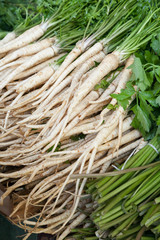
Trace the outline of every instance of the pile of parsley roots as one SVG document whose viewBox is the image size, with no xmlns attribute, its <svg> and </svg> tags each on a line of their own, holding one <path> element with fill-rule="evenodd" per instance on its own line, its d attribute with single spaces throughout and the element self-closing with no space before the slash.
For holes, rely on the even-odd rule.
<svg viewBox="0 0 160 240">
<path fill-rule="evenodd" d="M 145 240 L 160 239 L 160 164 L 159 159 L 160 145 L 160 7 L 158 2 L 154 0 L 94 0 L 68 1 L 34 0 L 20 1 L 9 2 L 7 6 L 6 0 L 0 3 L 1 10 L 0 17 L 0 169 L 0 182 L 6 190 L 0 199 L 1 205 L 9 194 L 13 202 L 13 210 L 9 218 L 13 223 L 26 230 L 25 240 L 33 233 L 46 233 L 55 235 L 58 240 L 67 239 L 110 239 Z"/>
</svg>

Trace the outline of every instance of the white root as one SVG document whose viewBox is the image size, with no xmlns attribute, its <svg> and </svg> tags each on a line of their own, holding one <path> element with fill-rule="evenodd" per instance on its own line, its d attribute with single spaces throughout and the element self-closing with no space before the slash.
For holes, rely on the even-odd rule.
<svg viewBox="0 0 160 240">
<path fill-rule="evenodd" d="M 35 140 L 32 144 L 32 145 L 35 144 L 40 137 L 40 136 L 45 134 L 45 136 L 48 135 L 48 138 L 51 139 L 50 136 L 51 138 L 51 134 L 54 138 L 54 134 L 53 131 L 55 127 L 61 119 L 63 115 L 61 114 L 58 115 L 59 112 L 61 111 L 62 108 L 63 110 L 64 104 L 61 105 L 61 106 L 54 110 L 54 113 L 56 114 L 52 115 L 52 116 L 46 125 Z M 58 126 L 56 129 L 55 136 L 56 136 L 57 132 L 58 134 L 57 130 L 59 131 L 60 128 Z M 48 134 L 47 129 L 48 131 L 49 127 L 51 127 L 50 134 Z M 61 128 L 62 124 L 60 122 L 60 126 Z M 57 118 L 56 115 L 57 115 L 59 116 Z M 47 135 L 46 133 L 47 131 Z M 43 146 L 42 144 L 41 146 Z"/>
<path fill-rule="evenodd" d="M 56 86 L 59 85 L 60 82 L 63 81 L 64 78 L 79 65 L 83 63 L 88 59 L 95 55 L 103 49 L 103 45 L 101 43 L 97 43 L 86 51 L 85 53 L 85 49 L 89 46 L 92 41 L 91 42 L 89 38 L 88 40 L 84 41 L 83 40 L 77 43 L 75 48 L 69 53 L 60 67 L 55 73 L 43 87 L 41 88 L 40 93 L 48 88 L 52 83 L 56 81 Z M 45 96 L 42 100 L 43 100 L 51 93 L 48 90 Z M 81 56 L 79 58 L 78 56 L 83 52 L 84 52 Z"/>
<path fill-rule="evenodd" d="M 89 161 L 87 169 L 87 173 L 89 173 L 93 164 L 97 150 L 98 146 L 104 142 L 104 140 L 112 131 L 117 125 L 117 121 L 109 128 L 104 129 L 103 133 L 101 130 L 100 132 L 96 137 L 95 139 L 89 148 L 85 151 L 83 153 L 77 160 L 74 166 L 69 174 L 66 179 L 59 193 L 55 202 L 55 206 L 63 190 L 69 179 L 70 175 L 72 175 L 76 168 L 81 164 L 80 170 L 79 172 L 80 174 L 83 170 L 85 163 L 90 152 L 92 151 Z M 64 223 L 62 227 L 63 228 L 72 217 L 74 214 L 77 208 L 80 198 L 82 192 L 87 179 L 85 179 L 83 180 L 79 190 L 78 192 L 79 183 L 80 185 L 80 180 L 78 179 L 76 183 L 75 198 L 74 204 L 72 208 L 72 212 L 69 218 Z"/>
<path fill-rule="evenodd" d="M 58 238 L 58 240 L 62 240 L 71 232 L 71 228 L 72 229 L 79 225 L 87 216 L 84 214 L 80 214 L 66 229 Z"/>
<path fill-rule="evenodd" d="M 11 106 L 12 106 L 20 99 L 24 92 L 23 92 L 19 94 L 10 105 Z M 11 110 L 9 110 L 6 115 L 4 127 L 5 130 L 7 127 L 7 122 L 9 117 L 10 111 Z"/>
<path fill-rule="evenodd" d="M 49 26 L 50 25 L 46 22 L 35 26 L 26 31 L 18 37 L 12 40 L 5 44 L 4 44 L 3 48 L 1 45 L 0 48 L 0 53 L 4 53 L 15 49 L 18 49 L 32 42 L 33 42 L 38 39 L 42 36 Z"/>
<path fill-rule="evenodd" d="M 100 42 L 98 43 L 97 43 L 91 47 L 85 52 L 86 49 L 90 43 L 87 42 L 87 40 L 83 42 L 83 39 L 82 41 L 77 43 L 77 50 L 80 50 L 80 53 L 84 52 L 80 57 L 76 59 L 73 63 L 69 65 L 68 63 L 64 63 L 64 65 L 69 66 L 66 69 L 57 80 L 57 83 L 61 82 L 74 68 L 83 63 L 87 60 L 92 57 L 98 53 L 103 50 L 103 46 Z M 69 58 L 72 56 L 70 55 L 66 56 Z M 74 53 L 75 49 L 73 49 L 73 54 L 76 54 Z M 66 62 L 68 61 L 67 57 L 66 59 Z M 75 57 L 74 58 L 75 60 Z"/>
<path fill-rule="evenodd" d="M 54 69 L 52 67 L 48 66 L 44 68 L 36 74 L 33 75 L 29 78 L 21 82 L 16 87 L 16 91 L 17 93 L 29 91 L 30 89 L 35 88 L 46 82 L 46 80 L 50 78 L 50 76 L 54 73 Z"/>
<path fill-rule="evenodd" d="M 74 116 L 75 116 L 87 106 L 89 102 L 89 100 L 94 99 L 96 99 L 98 97 L 98 93 L 94 91 L 92 91 L 79 105 L 76 110 L 76 108 L 75 108 L 73 113 L 70 116 L 69 120 L 72 120 Z M 61 132 L 62 134 L 59 134 L 58 139 L 56 141 L 56 145 L 54 141 L 55 140 L 53 140 L 57 133 L 58 126 L 57 126 L 55 130 L 50 134 L 48 143 L 47 148 L 49 148 L 55 144 L 54 149 L 55 147 L 58 143 L 60 141 L 60 137 L 61 137 L 63 133 L 63 129 L 62 127 Z M 75 121 L 72 125 L 73 128 L 76 125 L 77 121 L 76 119 L 76 123 Z M 63 125 L 60 123 L 59 125 L 62 125 L 63 127 L 65 126 L 64 121 L 67 119 L 64 119 L 63 124 Z M 44 147 L 43 152 L 46 151 L 46 147 L 45 149 Z M 60 127 L 59 128 L 60 130 Z"/>
<path fill-rule="evenodd" d="M 128 69 L 129 66 L 133 63 L 134 59 L 132 56 L 127 60 L 127 62 L 123 71 L 122 72 L 121 77 L 118 84 L 116 91 L 113 93 L 118 94 L 121 92 L 121 89 L 124 89 L 126 85 L 127 81 L 129 81 L 130 78 L 132 73 L 131 69 Z M 109 109 L 107 108 L 106 108 L 101 112 L 101 116 L 99 124 L 97 125 L 97 129 L 98 128 L 103 120 L 103 118 L 108 111 L 109 113 Z M 113 100 L 109 103 L 112 104 L 114 106 L 117 102 L 117 100 L 115 99 L 111 99 Z"/>
<path fill-rule="evenodd" d="M 0 82 L 2 82 L 10 73 L 11 75 L 11 73 L 13 70 L 13 68 L 8 68 L 10 69 L 7 69 L 3 71 L 2 72 L 2 76 L 0 78 Z M 1 96 L 0 100 L 2 98 Z"/>
<path fill-rule="evenodd" d="M 22 72 L 38 63 L 42 62 L 47 59 L 52 57 L 57 54 L 58 50 L 59 49 L 54 46 L 50 47 L 49 47 L 43 50 L 36 54 L 32 57 L 29 59 L 31 60 L 24 63 L 15 69 L 3 82 L 0 87 L 0 89 L 2 89 L 10 82 L 11 82 L 18 73 Z"/>
<path fill-rule="evenodd" d="M 13 67 L 15 68 L 29 60 L 31 57 L 32 56 L 26 56 L 22 57 L 13 62 L 7 64 L 1 67 L 0 66 L 0 71 L 2 71 L 8 68 Z"/>
<path fill-rule="evenodd" d="M 119 127 L 118 140 L 117 145 L 114 150 L 115 152 L 115 150 L 118 151 L 120 144 L 121 146 L 122 133 L 122 129 L 124 116 L 122 114 L 119 119 Z"/>
<path fill-rule="evenodd" d="M 71 178 L 73 174 L 93 173 L 97 171 L 105 172 L 111 163 L 117 160 L 117 155 L 127 154 L 141 142 L 141 135 L 138 130 L 133 130 L 131 125 L 132 117 L 126 118 L 126 111 L 121 107 L 105 112 L 101 108 L 109 103 L 116 104 L 115 100 L 111 100 L 111 92 L 119 93 L 130 77 L 131 71 L 127 67 L 132 63 L 128 61 L 124 69 L 112 82 L 106 90 L 95 91 L 94 88 L 103 78 L 122 63 L 120 53 L 114 52 L 105 56 L 102 42 L 96 43 L 93 47 L 88 48 L 94 41 L 93 37 L 78 42 L 73 50 L 68 55 L 60 66 L 53 64 L 61 55 L 52 58 L 61 51 L 58 45 L 53 46 L 50 45 L 41 49 L 40 42 L 34 42 L 29 35 L 30 31 L 23 34 L 9 43 L 4 45 L 4 53 L 11 50 L 0 62 L 0 67 L 6 67 L 8 63 L 8 69 L 1 72 L 0 97 L 0 157 L 0 166 L 5 170 L 0 172 L 1 181 L 9 182 L 7 189 L 1 198 L 0 203 L 13 191 L 15 209 L 12 214 L 13 219 L 29 232 L 25 239 L 33 232 L 57 233 L 57 240 L 62 240 L 79 224 L 85 219 L 86 215 L 79 212 L 77 208 L 84 205 L 84 201 L 80 201 L 87 178 L 75 180 Z M 38 30 L 42 25 L 36 26 L 34 39 L 43 34 L 49 25 L 47 21 L 44 25 L 44 29 Z M 12 61 L 19 61 L 22 56 L 32 56 L 29 60 L 19 66 L 13 66 Z M 85 133 L 85 139 L 80 139 L 75 142 L 70 136 Z M 94 68 L 96 62 L 101 63 Z M 0 45 L 0 54 L 3 49 Z M 19 46 L 25 46 L 18 50 Z M 28 41 L 33 44 L 28 45 Z M 48 65 L 52 62 L 53 66 Z M 45 39 L 43 43 L 49 40 Z M 31 214 L 33 208 L 33 217 Z"/>
<path fill-rule="evenodd" d="M 1 53 L 0 55 L 0 59 L 6 56 L 6 53 Z"/>
<path fill-rule="evenodd" d="M 16 35 L 17 34 L 13 31 L 14 32 L 10 32 L 1 40 L 0 41 L 0 46 L 2 46 L 7 43 L 14 39 L 15 39 Z"/>
<path fill-rule="evenodd" d="M 83 74 L 93 66 L 94 66 L 95 62 L 96 61 L 100 62 L 104 57 L 105 56 L 103 52 L 100 52 L 100 53 L 96 55 L 91 58 L 85 63 L 80 68 L 79 70 L 75 75 L 72 81 L 70 89 L 70 93 L 68 95 L 66 102 L 66 108 L 68 103 L 68 102 L 71 95 L 73 91 L 76 87 L 78 84 L 78 79 L 82 77 L 82 73 Z M 90 96 L 91 93 L 95 95 L 95 100 L 98 96 L 98 92 L 96 97 L 96 92 L 92 91 L 81 103 L 78 107 L 77 109 L 72 109 L 74 113 L 74 114 L 67 114 L 63 123 L 63 126 L 56 141 L 54 145 L 53 151 L 54 151 L 63 134 L 63 132 L 69 120 L 70 120 L 85 108 L 88 104 Z M 75 126 L 79 121 L 78 117 L 77 116 L 77 120 L 75 120 L 73 124 L 70 127 L 70 128 Z M 52 143 L 53 144 L 53 142 L 49 144 L 49 147 Z M 71 112 L 71 108 L 70 111 L 69 113 Z"/>
<path fill-rule="evenodd" d="M 87 157 L 90 152 L 91 152 L 91 156 L 90 156 L 86 173 L 90 173 L 93 163 L 95 159 L 96 154 L 99 146 L 104 143 L 105 140 L 117 126 L 118 125 L 119 117 L 124 113 L 124 109 L 122 107 L 118 107 L 120 108 L 114 112 L 110 118 L 111 119 L 108 119 L 107 123 L 103 129 L 102 131 L 101 129 L 95 138 L 95 139 L 89 148 L 83 152 L 83 153 L 79 158 L 77 161 L 77 166 L 81 161 L 81 165 L 79 173 L 82 173 Z M 75 193 L 77 197 L 75 197 L 75 202 L 72 208 L 72 213 L 65 223 L 64 221 L 63 228 L 66 224 L 71 218 L 75 212 L 77 208 L 80 198 L 82 192 L 84 187 L 87 180 L 88 179 L 84 178 L 81 184 L 80 189 L 79 187 L 80 181 L 80 179 L 77 180 L 76 184 L 76 188 Z M 75 168 L 72 169 L 72 174 Z M 57 198 L 57 200 L 59 196 L 58 194 Z M 79 189 L 79 191 L 78 192 L 78 187 Z M 66 184 L 66 183 L 67 182 L 63 183 Z"/>
<path fill-rule="evenodd" d="M 15 140 L 14 140 L 0 143 L 0 148 L 2 148 L 10 146 L 16 143 L 21 143 L 22 141 L 22 139 L 20 138 Z M 8 164 L 9 163 L 5 164 L 8 165 Z"/>
<path fill-rule="evenodd" d="M 130 132 L 129 133 L 122 136 L 121 142 L 119 146 L 121 146 L 127 143 L 134 141 L 139 138 L 141 137 L 141 135 L 139 131 L 138 130 L 134 130 Z M 103 145 L 98 148 L 99 151 L 109 148 L 114 148 L 119 144 L 117 140 L 118 139 L 114 140 Z M 107 169 L 110 162 L 105 162 L 107 163 L 104 163 L 101 169 L 100 173 L 102 173 L 106 172 Z M 119 156 L 119 151 L 117 152 L 118 154 Z M 112 152 L 111 156 L 113 154 Z"/>
<path fill-rule="evenodd" d="M 79 80 L 85 72 L 86 72 L 92 67 L 95 65 L 95 61 L 100 62 L 102 61 L 105 55 L 102 51 L 100 52 L 89 59 L 80 66 L 78 72 L 77 70 L 72 80 L 71 89 L 71 93 L 70 92 L 68 99 L 70 96 L 70 95 L 74 90 L 77 86 L 76 84 L 77 84 Z M 58 79 L 55 83 L 50 89 L 48 93 L 50 92 L 50 94 L 41 105 L 41 107 L 44 106 L 52 99 L 54 93 L 53 89 L 54 90 L 58 83 L 58 80 L 60 85 L 61 80 L 60 82 Z M 76 60 L 77 61 L 79 58 Z M 76 63 L 75 65 L 77 65 Z"/>
<path fill-rule="evenodd" d="M 0 67 L 8 63 L 13 61 L 18 58 L 24 56 L 32 55 L 46 48 L 51 46 L 53 44 L 54 40 L 54 38 L 49 38 L 51 39 L 45 39 L 41 41 L 28 45 L 13 52 L 6 55 L 6 57 L 5 57 L 1 60 L 0 61 Z"/>
<path fill-rule="evenodd" d="M 81 184 L 80 188 L 78 192 L 78 196 L 77 197 L 74 205 L 72 209 L 72 213 L 65 223 L 64 222 L 63 226 L 67 225 L 65 224 L 70 220 L 76 209 L 78 205 L 80 198 L 81 195 L 85 184 L 87 180 L 88 179 L 84 178 Z M 99 161 L 98 161 L 97 165 L 95 162 L 94 167 L 95 168 L 97 168 L 98 167 L 107 161 L 108 161 L 112 158 L 113 160 L 116 156 L 116 153 L 114 153 L 106 157 Z M 129 148 L 128 146 L 121 149 L 119 153 L 120 155 L 127 151 L 129 150 L 127 149 L 131 150 L 139 145 L 139 144 L 141 140 L 141 139 L 129 145 Z M 89 165 L 88 165 L 86 173 L 89 173 L 92 167 L 92 161 L 89 167 Z M 77 181 L 79 184 L 79 179 Z M 92 153 L 95 154 L 95 152 Z"/>
<path fill-rule="evenodd" d="M 19 100 L 19 103 L 15 104 L 13 108 L 12 106 L 12 110 L 14 108 L 19 108 L 27 104 L 28 103 L 30 103 L 32 99 L 34 99 L 36 95 L 39 90 L 37 89 L 38 90 L 34 90 L 21 97 Z M 5 95 L 7 95 L 11 93 L 12 91 L 13 90 L 8 90 L 10 91 L 6 92 L 6 94 L 4 93 L 2 97 Z M 9 110 L 9 107 L 7 107 L 5 108 Z"/>
<path fill-rule="evenodd" d="M 139 139 L 128 145 L 120 149 L 119 150 L 118 152 L 119 156 L 130 151 L 134 149 L 138 146 L 139 146 L 139 145 L 142 140 L 142 138 Z M 111 154 L 103 158 L 99 161 L 95 162 L 94 166 L 92 166 L 92 170 L 93 170 L 101 166 L 108 161 L 113 160 L 111 159 L 115 159 L 116 162 L 117 157 L 117 153 L 112 153 L 114 154 Z"/>
<path fill-rule="evenodd" d="M 108 54 L 98 66 L 92 73 L 89 77 L 79 88 L 79 90 L 72 100 L 72 102 L 70 108 L 71 110 L 68 111 L 71 111 L 75 106 L 79 104 L 79 103 L 94 87 L 101 79 L 111 71 L 116 69 L 118 67 L 119 61 L 118 57 L 116 55 L 112 54 Z"/>
<path fill-rule="evenodd" d="M 56 86 L 53 85 L 49 90 L 51 93 L 49 96 L 49 100 L 52 100 L 54 96 L 64 89 L 67 85 L 68 87 L 68 84 L 70 84 L 74 75 L 78 71 L 77 67 L 76 69 L 74 69 L 72 73 L 64 79 L 65 80 L 58 85 Z M 40 109 L 43 109 L 45 105 L 46 106 L 49 102 L 50 101 L 45 102 L 47 101 L 43 101 L 42 104 L 41 102 L 41 100 L 45 97 L 45 93 L 42 98 L 36 102 L 32 103 L 35 105 L 39 105 L 34 114 L 38 114 L 36 113 L 41 112 L 43 111 Z M 47 111 L 49 110 L 48 108 Z M 40 103 L 41 103 L 41 104 L 38 104 Z"/>
<path fill-rule="evenodd" d="M 30 68 L 27 70 L 16 75 L 13 79 L 13 80 L 22 79 L 31 75 L 35 73 L 36 73 L 42 69 L 47 66 L 52 66 L 56 60 L 63 56 L 65 54 L 58 54 L 60 55 L 50 58 L 50 59 L 43 62 L 34 66 L 31 68 Z M 55 65 L 54 68 L 56 67 Z"/>
<path fill-rule="evenodd" d="M 43 222 L 43 221 L 38 224 L 40 226 L 53 224 L 54 223 L 64 219 L 68 217 L 69 217 L 71 211 L 70 210 L 66 210 L 65 212 L 53 218 L 47 220 Z M 33 225 L 34 227 L 37 223 L 32 221 L 24 220 L 24 224 Z"/>
</svg>

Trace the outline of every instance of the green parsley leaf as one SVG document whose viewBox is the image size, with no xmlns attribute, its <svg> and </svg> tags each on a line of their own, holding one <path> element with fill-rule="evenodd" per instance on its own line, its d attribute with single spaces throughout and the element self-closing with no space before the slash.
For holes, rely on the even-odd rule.
<svg viewBox="0 0 160 240">
<path fill-rule="evenodd" d="M 152 85 L 154 78 L 154 71 L 149 71 L 151 72 L 146 72 L 146 75 L 149 82 L 150 82 L 150 87 Z"/>
<path fill-rule="evenodd" d="M 134 74 L 136 79 L 143 78 L 144 74 L 143 68 L 142 65 L 140 58 L 135 57 L 133 64 L 128 67 L 128 69 L 132 69 L 132 71 Z"/>
<path fill-rule="evenodd" d="M 160 124 L 157 129 L 156 135 L 160 136 Z M 159 136 L 159 140 L 160 142 L 160 138 Z"/>
<path fill-rule="evenodd" d="M 153 91 L 154 96 L 160 93 L 160 83 L 158 82 L 157 82 L 154 84 Z"/>
<path fill-rule="evenodd" d="M 156 65 L 157 64 L 159 64 L 159 57 L 157 55 L 153 54 L 152 55 L 152 63 Z"/>
<path fill-rule="evenodd" d="M 74 141 L 77 141 L 81 139 L 84 139 L 86 135 L 82 133 L 79 133 L 81 134 L 71 136 L 70 139 Z"/>
<path fill-rule="evenodd" d="M 148 117 L 148 119 L 150 115 L 155 121 L 155 118 L 153 114 L 152 115 L 153 108 L 148 104 L 147 103 L 147 102 L 143 96 L 143 93 L 142 96 L 140 92 L 139 94 L 140 102 L 140 106 L 143 111 L 145 112 Z"/>
<path fill-rule="evenodd" d="M 154 97 L 154 92 L 152 91 L 145 91 L 140 93 L 141 97 L 144 97 L 142 98 L 146 100 L 152 105 L 150 106 L 157 107 L 158 106 L 156 102 L 155 95 Z"/>
<path fill-rule="evenodd" d="M 156 99 L 156 103 L 160 106 L 160 97 L 159 95 Z"/>
<path fill-rule="evenodd" d="M 136 83 L 139 88 L 143 91 L 146 90 L 147 87 L 151 85 L 150 81 L 148 79 L 144 69 L 141 61 L 140 58 L 135 57 L 134 62 L 129 68 L 130 69 L 132 69 L 132 72 L 135 78 Z"/>
<path fill-rule="evenodd" d="M 160 67 L 159 67 L 157 68 L 156 68 L 155 72 L 155 76 L 158 82 L 160 82 Z"/>
<path fill-rule="evenodd" d="M 103 79 L 100 84 L 96 84 L 94 88 L 96 90 L 101 89 L 99 88 L 106 89 L 107 89 L 109 85 L 109 82 L 105 80 L 107 79 Z"/>
<path fill-rule="evenodd" d="M 152 49 L 153 49 L 156 54 L 160 55 L 160 50 L 159 45 L 160 47 L 160 41 L 158 40 L 154 37 L 153 37 L 150 45 Z"/>
<path fill-rule="evenodd" d="M 122 89 L 120 94 L 111 94 L 111 97 L 117 99 L 119 105 L 121 105 L 124 109 L 125 111 L 129 103 L 129 99 L 130 101 L 132 96 L 135 92 L 135 90 L 133 86 L 132 87 L 132 82 L 128 81 L 130 82 L 127 82 L 126 87 L 125 89 Z"/>
<path fill-rule="evenodd" d="M 118 108 L 118 104 L 115 105 L 109 104 L 108 103 L 107 108 L 111 110 L 116 110 L 114 109 Z"/>
<path fill-rule="evenodd" d="M 95 61 L 94 60 L 95 64 L 95 68 L 96 67 L 101 63 Z"/>
<path fill-rule="evenodd" d="M 145 54 L 144 53 L 140 51 L 140 52 L 135 53 L 135 56 L 141 60 L 142 64 L 145 64 L 146 62 Z"/>
<path fill-rule="evenodd" d="M 149 132 L 151 126 L 151 122 L 147 115 L 140 107 L 140 106 L 137 105 L 137 118 L 141 124 L 142 128 L 147 132 Z"/>
<path fill-rule="evenodd" d="M 143 136 L 145 135 L 145 132 L 142 126 L 140 121 L 138 120 L 137 116 L 138 112 L 137 109 L 137 105 L 135 105 L 132 109 L 133 113 L 134 111 L 135 116 L 131 124 L 132 127 L 136 129 L 139 129 Z"/>
<path fill-rule="evenodd" d="M 157 121 L 157 125 L 160 125 L 160 116 L 158 116 Z"/>
<path fill-rule="evenodd" d="M 148 50 L 146 50 L 145 53 L 145 55 L 144 55 L 147 62 L 152 62 L 152 55 L 150 51 Z"/>
</svg>

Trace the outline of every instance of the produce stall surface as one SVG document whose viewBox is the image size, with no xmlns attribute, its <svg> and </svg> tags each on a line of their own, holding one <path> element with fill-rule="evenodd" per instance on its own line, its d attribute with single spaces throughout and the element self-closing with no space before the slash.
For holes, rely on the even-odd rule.
<svg viewBox="0 0 160 240">
<path fill-rule="evenodd" d="M 14 225 L 5 218 L 4 216 L 0 215 L 0 240 L 19 240 L 23 239 L 24 235 L 25 235 L 25 231 L 22 229 L 21 229 Z M 54 237 L 50 235 L 45 234 L 41 234 L 35 235 L 37 234 L 33 234 L 27 239 L 30 240 L 54 240 Z"/>
</svg>

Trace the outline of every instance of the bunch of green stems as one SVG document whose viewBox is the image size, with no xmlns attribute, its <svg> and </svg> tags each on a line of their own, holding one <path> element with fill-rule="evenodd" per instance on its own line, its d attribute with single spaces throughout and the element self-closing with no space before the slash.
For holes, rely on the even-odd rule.
<svg viewBox="0 0 160 240">
<path fill-rule="evenodd" d="M 108 239 L 141 239 L 134 237 L 151 227 L 153 227 L 153 223 L 157 222 L 160 218 L 160 198 L 158 197 L 160 193 L 160 161 L 153 162 L 157 157 L 160 150 L 160 146 L 158 137 L 154 137 L 149 144 L 148 144 L 137 153 L 120 166 L 119 167 L 120 171 L 115 170 L 118 175 L 103 178 L 99 180 L 92 180 L 88 185 L 88 192 L 92 194 L 93 198 L 97 203 L 98 207 L 92 214 L 91 218 L 99 230 L 97 232 L 98 236 L 107 231 L 110 238 Z M 146 165 L 146 169 L 136 171 L 132 171 L 132 168 L 142 167 Z M 160 232 L 160 224 L 154 228 L 154 232 Z M 124 169 L 129 171 L 122 175 L 120 173 Z"/>
</svg>

